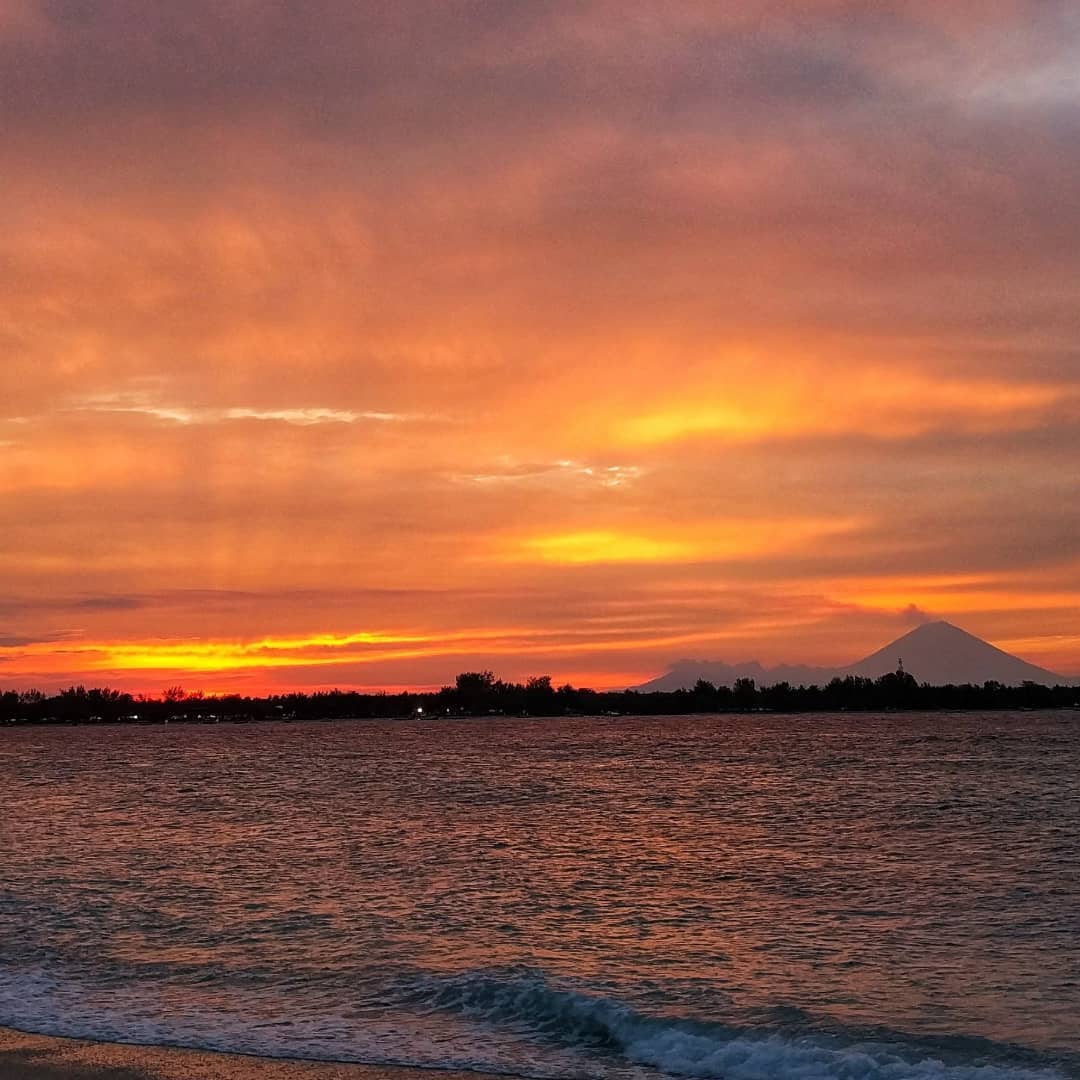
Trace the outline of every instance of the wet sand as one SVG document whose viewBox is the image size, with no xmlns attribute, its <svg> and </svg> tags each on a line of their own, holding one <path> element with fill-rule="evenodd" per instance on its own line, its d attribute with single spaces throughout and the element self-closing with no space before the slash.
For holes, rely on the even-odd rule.
<svg viewBox="0 0 1080 1080">
<path fill-rule="evenodd" d="M 133 1046 L 40 1036 L 0 1028 L 0 1080 L 485 1080 L 485 1074 L 390 1067 L 279 1060 L 167 1048 Z"/>
</svg>

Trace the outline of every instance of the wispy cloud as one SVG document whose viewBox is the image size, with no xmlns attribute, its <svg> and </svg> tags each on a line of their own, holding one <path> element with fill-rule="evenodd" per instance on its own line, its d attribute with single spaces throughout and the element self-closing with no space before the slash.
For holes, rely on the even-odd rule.
<svg viewBox="0 0 1080 1080">
<path fill-rule="evenodd" d="M 204 424 L 249 420 L 282 423 L 297 426 L 310 426 L 322 424 L 396 423 L 426 419 L 420 415 L 379 410 L 356 410 L 319 407 L 259 408 L 246 406 L 214 407 L 189 406 L 162 403 L 137 390 L 89 395 L 66 407 L 69 411 L 91 413 L 140 414 L 159 420 L 183 425 Z"/>
<path fill-rule="evenodd" d="M 549 462 L 516 462 L 504 457 L 481 471 L 451 474 L 450 479 L 456 482 L 481 486 L 510 486 L 514 485 L 582 483 L 608 488 L 617 488 L 630 485 L 641 478 L 646 470 L 640 466 L 623 464 L 588 464 L 566 458 Z"/>
<path fill-rule="evenodd" d="M 404 422 L 421 418 L 409 414 L 370 410 L 362 411 L 316 408 L 260 409 L 238 407 L 231 407 L 216 414 L 211 410 L 203 410 L 208 421 L 222 415 L 227 420 L 243 420 L 276 421 L 301 426 L 307 426 L 326 423 L 340 423 L 349 424 L 367 421 L 381 423 Z"/>
</svg>

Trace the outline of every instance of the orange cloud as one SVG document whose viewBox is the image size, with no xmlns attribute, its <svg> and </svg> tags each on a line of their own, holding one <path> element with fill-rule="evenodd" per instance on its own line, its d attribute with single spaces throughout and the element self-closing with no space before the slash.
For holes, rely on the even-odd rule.
<svg viewBox="0 0 1080 1080">
<path fill-rule="evenodd" d="M 1044 410 L 1068 397 L 1068 388 L 981 379 L 962 380 L 912 371 L 846 366 L 841 376 L 834 371 L 785 371 L 782 365 L 766 365 L 773 369 L 763 386 L 754 374 L 719 389 L 695 393 L 695 400 L 626 419 L 616 429 L 632 442 L 650 444 L 700 436 L 734 440 L 859 433 L 889 439 L 909 438 L 940 427 L 976 432 L 1037 425 Z"/>
<path fill-rule="evenodd" d="M 610 674 L 663 666 L 673 652 L 748 650 L 768 660 L 852 660 L 869 638 L 885 640 L 908 604 L 972 619 L 972 629 L 1002 640 L 1057 640 L 1062 665 L 1076 670 L 1074 569 L 1080 559 L 1080 380 L 1075 353 L 1080 221 L 1070 204 L 1080 157 L 1060 106 L 1061 56 L 1076 43 L 1076 26 L 1055 6 L 1028 0 L 954 4 L 817 2 L 678 5 L 590 3 L 494 19 L 473 5 L 328 5 L 216 3 L 215 7 L 92 5 L 76 20 L 56 5 L 12 0 L 0 6 L 0 98 L 5 102 L 0 213 L 0 640 L 44 642 L 0 655 L 4 686 L 36 678 L 185 671 L 277 680 L 360 677 L 393 686 L 452 677 L 456 664 Z M 163 598 L 234 595 L 218 607 Z M 354 626 L 380 628 L 380 640 L 347 640 Z M 137 608 L 110 608 L 108 600 L 139 595 Z M 996 47 L 1020 27 L 1024 49 Z"/>
<path fill-rule="evenodd" d="M 858 519 L 838 519 L 806 520 L 790 518 L 778 518 L 770 520 L 735 519 L 716 523 L 684 523 L 677 527 L 650 528 L 634 531 L 615 528 L 596 528 L 560 533 L 527 536 L 511 543 L 503 557 L 510 561 L 538 561 L 566 565 L 581 565 L 611 563 L 669 563 L 747 559 L 790 550 L 855 530 L 861 525 Z"/>
</svg>

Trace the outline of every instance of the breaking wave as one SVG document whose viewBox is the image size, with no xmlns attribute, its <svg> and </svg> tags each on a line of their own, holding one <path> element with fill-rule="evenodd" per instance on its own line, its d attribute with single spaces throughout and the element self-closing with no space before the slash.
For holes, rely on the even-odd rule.
<svg viewBox="0 0 1080 1080">
<path fill-rule="evenodd" d="M 924 1053 L 914 1039 L 906 1043 L 829 1035 L 804 1035 L 683 1018 L 643 1015 L 618 1000 L 555 987 L 540 973 L 520 974 L 508 978 L 490 973 L 469 972 L 431 981 L 424 996 L 429 1007 L 461 1013 L 486 1024 L 523 1026 L 537 1036 L 617 1054 L 629 1063 L 677 1076 L 714 1080 L 974 1080 L 1045 1080 L 1063 1075 L 1053 1068 L 993 1062 L 993 1048 L 1003 1055 L 1020 1048 L 1000 1047 L 985 1040 L 968 1040 L 983 1048 L 975 1060 L 957 1061 Z"/>
</svg>

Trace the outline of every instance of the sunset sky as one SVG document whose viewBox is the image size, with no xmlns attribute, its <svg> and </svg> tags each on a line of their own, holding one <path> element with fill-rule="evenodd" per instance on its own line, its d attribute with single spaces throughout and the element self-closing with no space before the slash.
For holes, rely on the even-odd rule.
<svg viewBox="0 0 1080 1080">
<path fill-rule="evenodd" d="M 436 686 L 477 667 L 602 687 L 640 683 L 681 657 L 841 664 L 855 660 L 928 618 L 942 618 L 1063 674 L 1080 673 L 1080 6 L 1067 0 L 733 2 L 345 0 L 0 0 L 0 690 L 83 684 L 254 693 L 287 688 Z"/>
</svg>

